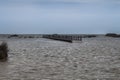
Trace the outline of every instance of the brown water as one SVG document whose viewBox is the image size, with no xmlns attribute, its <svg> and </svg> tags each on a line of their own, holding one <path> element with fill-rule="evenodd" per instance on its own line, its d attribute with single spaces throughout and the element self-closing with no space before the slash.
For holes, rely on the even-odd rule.
<svg viewBox="0 0 120 80">
<path fill-rule="evenodd" d="M 9 50 L 9 57 L 7 62 L 0 62 L 0 80 L 120 80 L 120 39 L 108 38 L 98 38 L 88 39 L 84 39 L 82 43 L 69 43 L 51 40 L 44 39 L 40 38 L 41 39 L 4 39 L 8 42 Z"/>
</svg>

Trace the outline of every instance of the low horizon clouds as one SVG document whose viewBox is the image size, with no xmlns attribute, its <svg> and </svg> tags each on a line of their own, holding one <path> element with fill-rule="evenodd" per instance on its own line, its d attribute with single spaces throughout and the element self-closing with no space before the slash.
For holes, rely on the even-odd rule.
<svg viewBox="0 0 120 80">
<path fill-rule="evenodd" d="M 119 33 L 120 31 L 120 27 L 119 29 L 120 23 L 120 0 L 3 0 L 5 1 L 0 1 L 0 12 L 1 10 L 0 17 L 0 32 L 3 33 L 101 33 L 114 32 Z"/>
<path fill-rule="evenodd" d="M 34 2 L 32 3 L 36 2 L 40 2 L 53 3 L 51 2 L 55 3 L 53 2 L 64 3 L 115 3 L 119 4 L 120 2 L 120 0 L 3 0 L 5 1 L 0 1 L 4 3 L 4 2 L 6 3 L 9 2 L 7 3 L 14 2 L 12 3 L 17 2 L 15 3 L 19 2 L 18 3 L 20 2 L 27 3 Z"/>
</svg>

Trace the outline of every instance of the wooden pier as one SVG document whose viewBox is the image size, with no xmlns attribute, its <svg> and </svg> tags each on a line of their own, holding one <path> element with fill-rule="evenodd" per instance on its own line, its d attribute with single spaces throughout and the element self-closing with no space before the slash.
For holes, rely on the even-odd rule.
<svg viewBox="0 0 120 80">
<path fill-rule="evenodd" d="M 46 38 L 56 40 L 64 41 L 72 43 L 73 42 L 81 42 L 82 40 L 82 36 L 78 36 L 66 35 L 62 35 L 55 34 L 51 35 L 43 35 L 43 38 Z"/>
</svg>

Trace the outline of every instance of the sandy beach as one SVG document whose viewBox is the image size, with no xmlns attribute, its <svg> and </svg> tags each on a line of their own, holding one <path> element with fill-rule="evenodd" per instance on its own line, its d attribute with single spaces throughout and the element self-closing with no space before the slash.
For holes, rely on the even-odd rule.
<svg viewBox="0 0 120 80">
<path fill-rule="evenodd" d="M 0 62 L 0 80 L 120 80 L 120 38 L 99 37 L 98 37 L 94 38 L 87 38 L 83 39 L 83 41 L 79 43 L 71 43 L 41 38 L 24 39 L 10 38 L 11 39 L 5 38 L 0 38 L 0 40 L 4 40 L 8 43 L 9 53 L 8 61 L 6 62 Z"/>
</svg>

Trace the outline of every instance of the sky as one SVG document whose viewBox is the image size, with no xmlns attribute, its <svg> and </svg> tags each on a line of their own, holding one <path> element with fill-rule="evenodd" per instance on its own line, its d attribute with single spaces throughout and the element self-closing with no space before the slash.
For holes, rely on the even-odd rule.
<svg viewBox="0 0 120 80">
<path fill-rule="evenodd" d="M 58 33 L 63 34 L 95 34 L 114 33 L 120 33 L 120 0 L 0 0 L 0 34 L 54 34 Z"/>
</svg>

